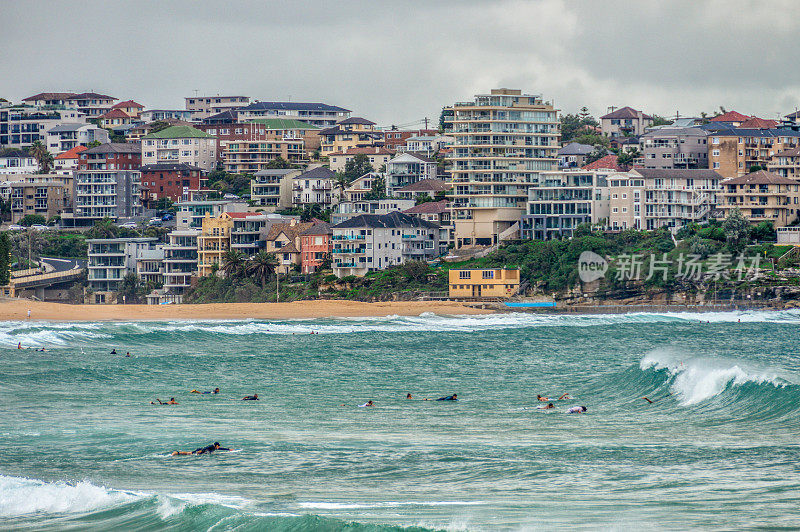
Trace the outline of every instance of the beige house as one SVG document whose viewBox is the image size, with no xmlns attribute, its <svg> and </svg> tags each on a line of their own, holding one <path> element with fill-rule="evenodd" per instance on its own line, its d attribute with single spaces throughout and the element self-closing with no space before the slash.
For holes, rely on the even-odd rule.
<svg viewBox="0 0 800 532">
<path fill-rule="evenodd" d="M 769 171 L 786 178 L 792 179 L 800 182 L 800 148 L 795 148 L 783 151 L 774 155 L 771 160 L 766 166 Z"/>
<path fill-rule="evenodd" d="M 646 128 L 653 124 L 653 117 L 627 106 L 614 110 L 607 114 L 600 117 L 601 129 L 603 134 L 609 136 L 637 136 L 643 134 Z"/>
<path fill-rule="evenodd" d="M 730 129 L 711 133 L 708 138 L 709 162 L 709 167 L 717 172 L 725 178 L 737 177 L 745 175 L 753 165 L 767 168 L 777 154 L 800 147 L 800 132 L 791 130 L 777 129 Z"/>
<path fill-rule="evenodd" d="M 221 270 L 223 265 L 222 257 L 230 248 L 231 238 L 230 234 L 233 226 L 233 219 L 226 211 L 216 217 L 206 216 L 202 221 L 202 228 L 200 233 L 197 237 L 198 255 L 198 269 L 200 277 L 211 275 L 215 270 Z"/>
<path fill-rule="evenodd" d="M 726 180 L 722 182 L 721 200 L 718 206 L 720 217 L 727 217 L 732 209 L 738 208 L 747 219 L 754 223 L 769 221 L 777 228 L 789 225 L 797 219 L 800 206 L 800 183 L 768 171 L 760 170 L 743 176 Z"/>
<path fill-rule="evenodd" d="M 274 224 L 270 229 L 266 239 L 266 252 L 274 253 L 279 262 L 276 268 L 276 272 L 282 274 L 288 274 L 294 266 L 300 267 L 302 261 L 301 250 L 301 234 L 313 226 L 315 222 L 307 222 L 303 223 L 293 220 L 288 223 L 282 223 Z"/>
<path fill-rule="evenodd" d="M 250 102 L 250 98 L 245 96 L 198 96 L 185 98 L 185 104 L 186 110 L 192 111 L 192 119 L 195 121 L 200 121 L 213 115 L 229 110 L 247 106 Z"/>
<path fill-rule="evenodd" d="M 70 205 L 71 191 L 73 180 L 71 176 L 39 175 L 26 177 L 23 180 L 9 183 L 11 207 L 11 223 L 17 223 L 27 215 L 40 215 L 49 220 L 55 216 L 60 215 Z"/>
<path fill-rule="evenodd" d="M 608 227 L 613 230 L 638 229 L 653 230 L 664 226 L 674 231 L 688 224 L 708 222 L 716 204 L 721 176 L 712 170 L 694 169 L 637 169 L 626 173 L 619 173 L 608 176 L 609 192 L 609 218 Z"/>
<path fill-rule="evenodd" d="M 384 142 L 382 132 L 375 130 L 375 123 L 361 117 L 352 117 L 338 122 L 335 126 L 324 129 L 319 132 L 321 151 L 321 156 L 327 156 L 334 153 L 342 153 L 354 148 L 360 148 L 382 146 Z"/>
<path fill-rule="evenodd" d="M 367 157 L 374 171 L 379 171 L 396 155 L 395 151 L 380 147 L 367 147 L 363 148 L 351 148 L 343 152 L 332 153 L 328 155 L 330 169 L 336 172 L 344 172 L 347 163 L 352 160 L 358 155 L 363 155 Z"/>
<path fill-rule="evenodd" d="M 198 167 L 202 170 L 209 171 L 213 170 L 216 164 L 216 138 L 211 135 L 190 126 L 170 126 L 160 131 L 148 134 L 142 137 L 142 166 L 160 163 L 184 163 Z"/>
</svg>

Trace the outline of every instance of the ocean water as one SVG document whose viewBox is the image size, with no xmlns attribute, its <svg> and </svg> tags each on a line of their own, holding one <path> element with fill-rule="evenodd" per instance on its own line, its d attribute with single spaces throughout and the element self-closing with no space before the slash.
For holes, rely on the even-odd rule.
<svg viewBox="0 0 800 532">
<path fill-rule="evenodd" d="M 279 530 L 296 531 L 640 529 L 790 529 L 800 527 L 800 311 L 695 314 L 633 314 L 618 316 L 551 316 L 516 313 L 486 316 L 435 316 L 279 321 L 92 323 L 7 322 L 0 324 L 0 530 Z M 216 441 L 237 450 L 205 456 L 170 456 L 171 450 L 190 450 Z M 557 396 L 566 391 L 573 396 L 550 411 L 537 410 L 536 394 Z M 156 398 L 176 397 L 179 406 L 151 406 Z M 457 392 L 459 402 L 423 401 Z M 585 404 L 588 413 L 569 416 L 567 407 Z M 189 394 L 220 387 L 220 395 Z M 253 392 L 260 396 L 257 402 L 240 401 Z M 374 408 L 357 407 L 371 398 Z"/>
</svg>

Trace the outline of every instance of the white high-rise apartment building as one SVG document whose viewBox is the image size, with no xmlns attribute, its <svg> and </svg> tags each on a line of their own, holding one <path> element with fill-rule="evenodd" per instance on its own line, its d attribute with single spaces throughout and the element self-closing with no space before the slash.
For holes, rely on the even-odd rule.
<svg viewBox="0 0 800 532">
<path fill-rule="evenodd" d="M 453 185 L 452 205 L 456 247 L 495 244 L 507 233 L 513 232 L 525 211 L 528 185 L 537 181 L 539 172 L 557 170 L 560 132 L 557 111 L 550 102 L 544 102 L 541 96 L 522 94 L 521 90 L 493 89 L 490 94 L 478 94 L 472 102 L 455 103 L 452 109 L 452 136 L 455 140 L 452 153 L 451 181 Z"/>
</svg>

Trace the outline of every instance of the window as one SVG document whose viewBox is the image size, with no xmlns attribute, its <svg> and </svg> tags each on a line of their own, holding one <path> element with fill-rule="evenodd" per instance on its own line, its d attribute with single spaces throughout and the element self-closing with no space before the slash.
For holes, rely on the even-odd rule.
<svg viewBox="0 0 800 532">
<path fill-rule="evenodd" d="M 618 199 L 618 195 L 617 193 L 613 193 L 612 195 L 612 199 Z"/>
<path fill-rule="evenodd" d="M 716 157 L 720 155 L 720 151 L 718 149 L 714 149 L 713 151 L 712 149 L 712 156 L 714 156 Z"/>
<path fill-rule="evenodd" d="M 713 169 L 719 169 L 720 165 L 720 163 L 718 162 L 713 162 Z"/>
<path fill-rule="evenodd" d="M 459 271 L 459 279 L 470 279 L 471 275 L 471 272 L 469 271 Z"/>
<path fill-rule="evenodd" d="M 494 271 L 492 270 L 482 271 L 482 278 L 485 279 L 494 279 Z"/>
<path fill-rule="evenodd" d="M 719 143 L 719 139 L 718 137 L 714 137 L 712 140 L 712 142 L 714 145 L 718 145 Z"/>
<path fill-rule="evenodd" d="M 622 193 L 621 197 L 623 198 L 621 199 L 627 199 L 627 195 L 626 193 Z"/>
<path fill-rule="evenodd" d="M 619 208 L 615 207 L 612 209 L 612 213 L 618 213 L 618 209 Z"/>
</svg>

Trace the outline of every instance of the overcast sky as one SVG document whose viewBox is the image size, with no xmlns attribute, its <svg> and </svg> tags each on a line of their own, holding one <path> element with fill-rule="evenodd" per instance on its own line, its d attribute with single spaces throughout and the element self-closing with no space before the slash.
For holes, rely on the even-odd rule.
<svg viewBox="0 0 800 532">
<path fill-rule="evenodd" d="M 629 105 L 649 113 L 691 115 L 720 106 L 769 118 L 794 111 L 800 103 L 800 0 L 638 1 L 596 0 L 466 1 L 366 1 L 166 0 L 115 2 L 87 0 L 60 2 L 0 0 L 0 97 L 16 100 L 43 91 L 94 91 L 137 100 L 148 108 L 184 108 L 184 97 L 195 93 L 244 95 L 261 100 L 317 101 L 343 106 L 382 125 L 411 123 L 427 116 L 437 122 L 441 107 L 502 85 L 542 95 L 567 113 L 586 105 L 597 117 L 611 106 Z"/>
</svg>

